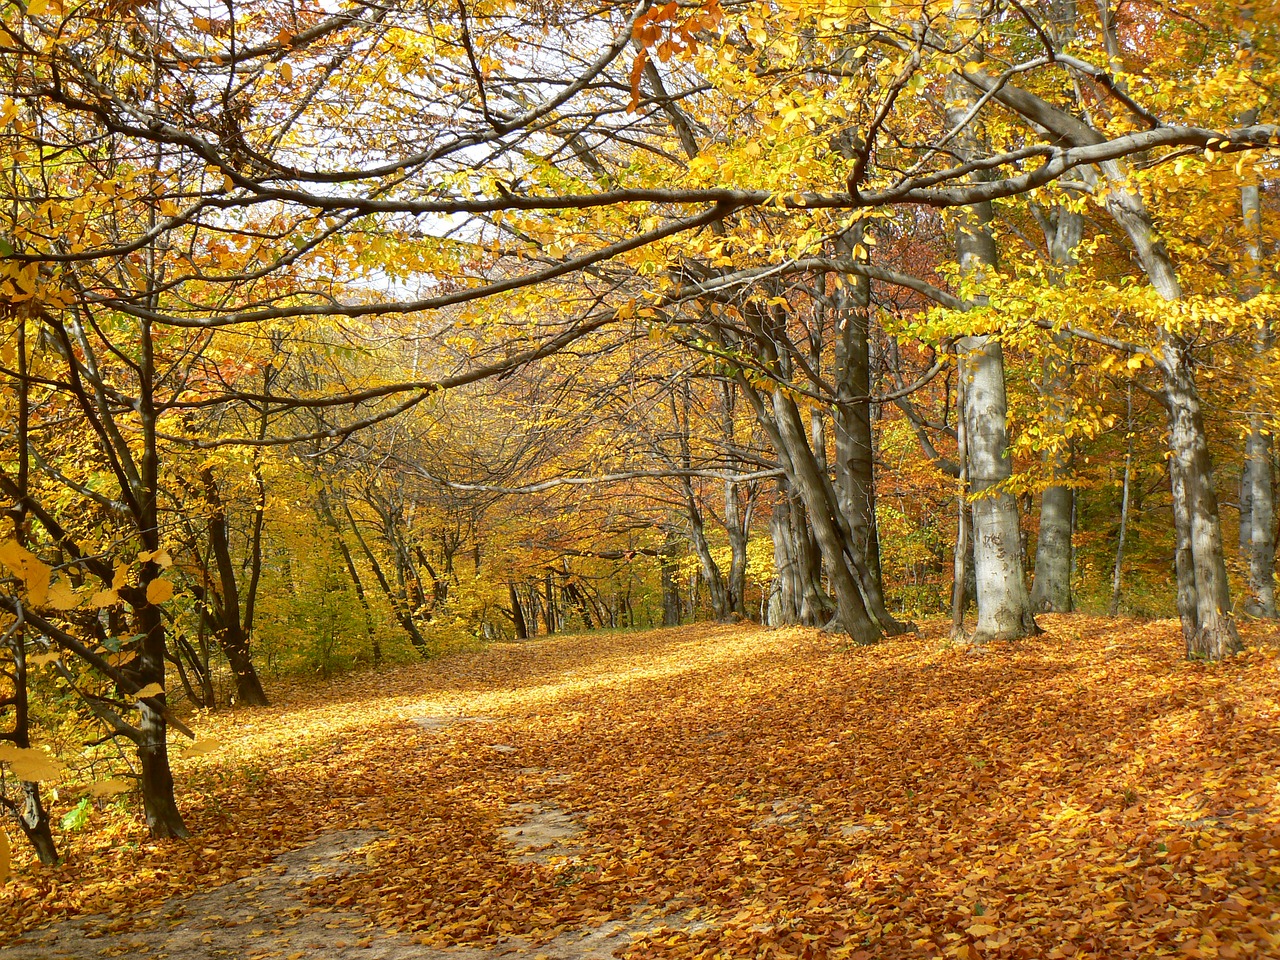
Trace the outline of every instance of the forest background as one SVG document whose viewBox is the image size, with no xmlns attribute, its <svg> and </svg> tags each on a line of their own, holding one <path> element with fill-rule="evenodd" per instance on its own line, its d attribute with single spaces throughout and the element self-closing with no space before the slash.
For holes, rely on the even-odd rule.
<svg viewBox="0 0 1280 960">
<path fill-rule="evenodd" d="M 2 7 L 1 431 L 3 803 L 43 861 L 57 858 L 43 781 L 76 781 L 86 793 L 67 814 L 136 790 L 153 836 L 186 836 L 169 766 L 169 733 L 192 734 L 182 709 L 266 704 L 273 676 L 415 661 L 477 643 L 557 632 L 732 619 L 825 627 L 863 645 L 910 629 L 912 620 L 950 614 L 955 638 L 979 644 L 1034 635 L 1036 613 L 1078 610 L 1179 618 L 1188 657 L 1218 660 L 1239 650 L 1238 617 L 1275 617 L 1276 174 L 1277 8 L 1269 2 L 788 2 L 200 4 L 34 0 Z"/>
</svg>

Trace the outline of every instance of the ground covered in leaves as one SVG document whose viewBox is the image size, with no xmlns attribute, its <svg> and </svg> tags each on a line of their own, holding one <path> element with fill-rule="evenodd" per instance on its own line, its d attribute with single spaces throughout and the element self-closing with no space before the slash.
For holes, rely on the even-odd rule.
<svg viewBox="0 0 1280 960">
<path fill-rule="evenodd" d="M 1280 641 L 1255 631 L 1248 654 L 1219 666 L 1183 663 L 1176 624 L 1045 616 L 1044 637 L 980 650 L 949 647 L 938 629 L 859 650 L 812 631 L 706 626 L 647 633 L 576 636 L 501 646 L 420 666 L 277 691 L 278 707 L 199 717 L 200 733 L 221 743 L 217 752 L 176 762 L 193 842 L 149 844 L 136 823 L 105 815 L 68 840 L 68 863 L 52 871 L 28 865 L 0 897 L 0 956 L 104 956 L 482 958 L 494 957 L 765 958 L 1280 956 Z"/>
</svg>

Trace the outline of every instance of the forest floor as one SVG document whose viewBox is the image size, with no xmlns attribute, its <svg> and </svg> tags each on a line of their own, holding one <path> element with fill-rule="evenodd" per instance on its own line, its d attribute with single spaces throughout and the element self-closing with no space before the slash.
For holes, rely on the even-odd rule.
<svg viewBox="0 0 1280 960">
<path fill-rule="evenodd" d="M 83 830 L 60 837 L 69 857 L 55 870 L 26 865 L 0 894 L 0 956 L 440 960 L 635 958 L 782 958 L 1280 956 L 1280 635 L 1254 626 L 1248 654 L 1218 666 L 1183 662 L 1176 623 L 1045 616 L 1043 637 L 975 650 L 946 645 L 941 626 L 859 650 L 812 631 L 717 626 L 537 639 L 406 668 L 275 690 L 277 706 L 197 717 L 200 735 L 218 742 L 216 751 L 174 762 L 193 841 L 149 843 L 136 820 L 105 809 Z"/>
</svg>

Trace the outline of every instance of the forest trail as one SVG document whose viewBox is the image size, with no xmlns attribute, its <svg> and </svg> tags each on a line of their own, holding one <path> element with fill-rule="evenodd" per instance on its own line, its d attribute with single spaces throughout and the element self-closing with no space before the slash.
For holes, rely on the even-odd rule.
<svg viewBox="0 0 1280 960">
<path fill-rule="evenodd" d="M 717 626 L 537 639 L 405 668 L 277 691 L 278 706 L 196 718 L 215 751 L 177 761 L 181 796 L 196 836 L 190 844 L 149 844 L 134 820 L 102 813 L 82 832 L 63 838 L 69 861 L 57 870 L 26 870 L 0 896 L 0 956 L 442 960 L 722 957 L 1261 957 L 1280 955 L 1280 637 L 1254 634 L 1247 655 L 1215 666 L 1184 663 L 1177 624 L 1046 616 L 1043 638 L 973 651 L 946 646 L 939 629 L 852 651 L 813 631 Z"/>
</svg>

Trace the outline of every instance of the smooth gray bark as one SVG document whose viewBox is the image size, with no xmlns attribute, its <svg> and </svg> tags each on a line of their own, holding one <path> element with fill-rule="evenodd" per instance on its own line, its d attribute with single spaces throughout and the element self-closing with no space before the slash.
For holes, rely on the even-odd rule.
<svg viewBox="0 0 1280 960">
<path fill-rule="evenodd" d="M 1274 454 L 1273 441 L 1265 411 L 1268 399 L 1265 388 L 1255 383 L 1251 388 L 1249 430 L 1246 442 L 1240 494 L 1240 546 L 1246 565 L 1249 596 L 1244 609 L 1249 615 L 1270 618 L 1278 617 L 1275 589 L 1275 565 L 1276 551 Z M 1241 193 L 1241 211 L 1248 245 L 1246 250 L 1248 275 L 1243 295 L 1246 300 L 1254 295 L 1262 263 L 1262 207 L 1259 187 L 1255 184 L 1243 187 Z M 1274 347 L 1274 333 L 1269 316 L 1259 328 L 1252 347 L 1256 358 L 1261 361 Z M 1252 47 L 1252 36 L 1246 31 L 1241 46 Z M 1251 124 L 1256 118 L 1256 111 L 1250 111 L 1243 121 Z"/>
<path fill-rule="evenodd" d="M 952 615 L 951 634 L 953 642 L 963 641 L 966 637 L 964 616 L 971 598 L 968 590 L 967 577 L 968 559 L 972 554 L 970 513 L 968 505 L 969 484 L 967 440 L 964 417 L 960 415 L 957 419 L 957 458 L 959 462 L 959 478 L 957 504 L 957 531 L 953 555 Z M 957 408 L 961 412 L 964 408 L 964 389 L 965 375 L 963 359 L 957 356 L 958 385 Z"/>
<path fill-rule="evenodd" d="M 964 417 L 972 518 L 972 532 L 977 584 L 978 621 L 971 641 L 980 644 L 993 640 L 1011 640 L 1038 633 L 1023 573 L 1017 500 L 1000 486 L 1012 476 L 1012 464 L 1009 458 L 1003 352 L 999 341 L 988 334 L 974 334 L 957 340 L 957 353 L 962 357 L 965 380 L 960 416 Z M 989 226 L 993 213 L 988 202 L 961 209 L 956 228 L 956 252 L 962 275 L 979 278 L 997 264 L 997 249 Z M 959 125 L 972 98 L 957 86 L 952 92 L 959 97 L 947 114 L 950 124 Z M 963 157 L 975 149 L 970 137 L 957 137 L 958 151 Z"/>
<path fill-rule="evenodd" d="M 964 407 L 977 586 L 978 621 L 971 641 L 979 644 L 994 640 L 1013 640 L 1038 632 L 1023 575 L 1017 505 L 1013 496 L 999 487 L 1012 477 L 1006 425 L 1007 403 L 1005 394 L 1001 344 L 989 336 L 965 337 L 958 343 L 963 353 L 967 378 Z"/>
<path fill-rule="evenodd" d="M 1169 429 L 1169 467 L 1177 545 L 1175 557 L 1179 611 L 1188 658 L 1218 659 L 1242 649 L 1232 613 L 1217 500 L 1201 402 L 1195 378 L 1191 342 L 1167 327 L 1160 327 L 1152 359 L 1161 376 Z M 1135 190 L 1119 160 L 1098 164 L 1106 183 L 1104 203 L 1109 214 L 1125 232 L 1153 288 L 1167 301 L 1181 300 L 1182 289 L 1169 253 L 1158 236 L 1142 196 Z M 1010 84 L 1001 85 L 981 71 L 965 70 L 965 78 L 1029 121 L 1050 132 L 1062 142 L 1077 145 L 1102 143 L 1102 135 L 1083 121 Z"/>
<path fill-rule="evenodd" d="M 835 480 L 842 513 L 850 529 L 851 544 L 867 571 L 867 590 L 874 593 L 873 605 L 884 606 L 882 571 L 875 511 L 874 453 L 870 397 L 870 280 L 864 277 L 851 277 L 833 293 L 835 327 L 835 376 L 837 399 L 834 415 Z"/>
<path fill-rule="evenodd" d="M 777 626 L 798 624 L 800 611 L 798 559 L 791 541 L 791 522 L 789 504 L 784 491 L 783 495 L 773 506 L 769 521 L 770 534 L 773 544 L 774 571 L 770 592 L 767 617 L 768 625 Z"/>
<path fill-rule="evenodd" d="M 1126 393 L 1127 425 L 1126 450 L 1123 474 L 1120 522 L 1113 573 L 1111 601 L 1109 607 L 1109 615 L 1114 616 L 1118 615 L 1122 588 L 1123 566 L 1127 534 L 1130 499 L 1133 447 L 1132 384 L 1130 384 Z"/>
<path fill-rule="evenodd" d="M 775 573 L 769 601 L 769 624 L 777 626 L 786 625 L 821 626 L 829 621 L 835 613 L 835 604 L 822 588 L 822 558 L 813 536 L 803 501 L 783 480 L 779 485 L 779 496 L 770 518 L 770 532 L 774 546 Z"/>
<path fill-rule="evenodd" d="M 1035 611 L 1064 613 L 1072 610 L 1071 567 L 1072 519 L 1074 505 L 1074 490 L 1064 481 L 1070 472 L 1070 451 L 1056 444 L 1045 455 L 1053 482 L 1042 493 L 1031 600 Z M 1044 362 L 1041 391 L 1046 409 L 1046 426 L 1056 435 L 1060 435 L 1068 415 L 1066 396 L 1070 380 L 1070 333 L 1058 332 L 1053 334 L 1055 349 Z M 1061 285 L 1065 274 L 1076 263 L 1076 250 L 1083 236 L 1084 220 L 1081 214 L 1059 205 L 1045 219 L 1043 224 L 1054 281 Z M 1059 5 L 1070 8 L 1070 17 L 1056 5 L 1054 11 L 1060 27 L 1074 17 L 1074 4 Z"/>
<path fill-rule="evenodd" d="M 826 568 L 836 612 L 826 627 L 844 632 L 857 644 L 875 643 L 882 634 L 881 627 L 870 616 L 854 569 L 859 562 L 848 547 L 847 530 L 841 525 L 839 504 L 830 480 L 821 470 L 799 409 L 790 395 L 780 388 L 773 391 L 768 402 L 755 387 L 739 372 L 737 382 L 754 409 L 758 421 L 777 453 L 789 484 L 805 507 L 810 527 Z M 788 372 L 766 332 L 769 319 L 765 309 L 756 304 L 748 304 L 747 317 L 755 326 L 756 345 L 766 362 L 781 367 L 779 371 L 784 376 Z"/>
</svg>

